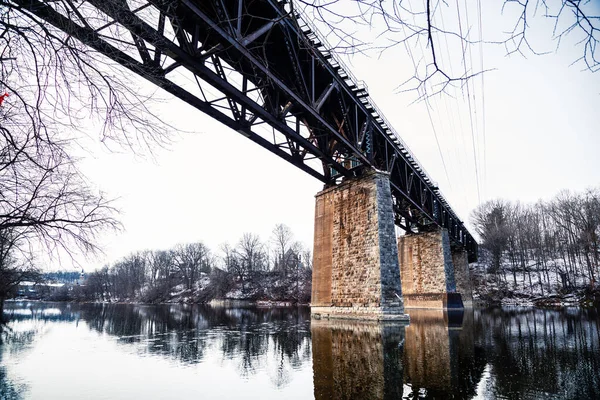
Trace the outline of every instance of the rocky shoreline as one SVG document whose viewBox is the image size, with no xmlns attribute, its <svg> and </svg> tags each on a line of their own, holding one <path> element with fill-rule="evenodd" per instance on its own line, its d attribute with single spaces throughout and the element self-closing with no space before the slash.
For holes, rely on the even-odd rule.
<svg viewBox="0 0 600 400">
<path fill-rule="evenodd" d="M 497 306 L 518 306 L 544 308 L 578 307 L 589 308 L 600 308 L 600 290 L 596 289 L 592 291 L 582 290 L 570 293 L 560 294 L 553 294 L 546 296 L 538 296 L 522 294 L 512 294 L 501 296 L 495 293 L 487 293 L 485 297 L 477 296 L 473 303 L 480 307 Z"/>
</svg>

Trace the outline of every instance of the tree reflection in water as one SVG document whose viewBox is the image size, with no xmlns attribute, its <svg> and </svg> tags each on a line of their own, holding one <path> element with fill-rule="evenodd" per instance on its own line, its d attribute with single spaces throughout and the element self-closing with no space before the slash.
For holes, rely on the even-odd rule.
<svg viewBox="0 0 600 400">
<path fill-rule="evenodd" d="M 255 371 L 264 367 L 267 356 L 277 357 L 279 366 L 272 379 L 276 386 L 284 385 L 287 379 L 285 371 L 299 367 L 305 362 L 310 360 L 310 351 L 309 322 L 310 310 L 305 308 L 274 308 L 270 309 L 250 308 L 231 308 L 203 306 L 175 305 L 153 306 L 127 305 L 108 305 L 104 304 L 87 306 L 81 317 L 94 329 L 117 337 L 120 342 L 131 344 L 137 344 L 140 352 L 168 356 L 187 364 L 201 363 L 206 352 L 218 349 L 224 358 L 236 361 L 240 375 L 249 377 Z"/>
<path fill-rule="evenodd" d="M 411 322 L 406 328 L 389 325 L 362 323 L 313 321 L 312 330 L 314 389 L 315 399 L 374 399 L 403 398 L 456 399 L 489 398 L 600 398 L 600 325 L 596 312 L 583 310 L 561 311 L 527 309 L 468 311 L 462 312 L 447 312 L 428 310 L 410 310 Z"/>
<path fill-rule="evenodd" d="M 22 382 L 17 382 L 10 378 L 4 359 L 16 356 L 26 350 L 30 346 L 34 339 L 44 328 L 44 323 L 34 322 L 31 321 L 34 313 L 33 309 L 11 310 L 2 317 L 0 315 L 0 399 L 5 400 L 16 400 L 23 399 L 27 391 L 27 385 Z M 18 331 L 13 328 L 16 323 L 20 323 Z M 56 315 L 48 316 L 57 320 L 61 320 Z"/>
<path fill-rule="evenodd" d="M 563 311 L 543 311 L 532 309 L 516 309 L 494 310 L 481 314 L 477 321 L 477 329 L 483 332 L 479 341 L 485 349 L 487 362 L 491 365 L 493 388 L 491 395 L 501 397 L 513 397 L 522 392 L 522 397 L 540 398 L 545 395 L 559 398 L 600 399 L 600 324 L 597 310 L 568 309 Z"/>
<path fill-rule="evenodd" d="M 433 311 L 412 311 L 409 325 L 310 320 L 310 310 L 306 308 L 216 308 L 205 306 L 171 305 L 151 306 L 118 304 L 8 303 L 4 315 L 9 321 L 2 329 L 0 347 L 0 399 L 26 398 L 27 386 L 36 383 L 15 380 L 10 371 L 10 359 L 22 352 L 35 351 L 34 341 L 42 340 L 46 332 L 58 323 L 86 326 L 102 338 L 116 341 L 117 347 L 134 354 L 168 360 L 182 366 L 192 366 L 216 358 L 233 365 L 240 379 L 250 380 L 265 371 L 274 394 L 299 379 L 311 379 L 298 373 L 312 362 L 314 398 L 320 399 L 455 398 L 600 398 L 600 324 L 597 312 L 586 310 L 560 310 L 511 309 L 469 310 L 459 314 Z"/>
</svg>

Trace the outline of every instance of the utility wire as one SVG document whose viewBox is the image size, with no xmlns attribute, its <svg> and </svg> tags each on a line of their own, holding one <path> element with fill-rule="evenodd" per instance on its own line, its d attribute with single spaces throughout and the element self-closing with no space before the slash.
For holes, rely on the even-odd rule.
<svg viewBox="0 0 600 400">
<path fill-rule="evenodd" d="M 452 184 L 448 174 L 448 171 L 446 165 L 445 160 L 443 156 L 442 150 L 439 142 L 437 133 L 430 110 L 431 106 L 428 98 L 425 99 L 426 107 L 427 111 L 436 142 L 439 153 L 445 173 L 449 186 L 450 190 L 452 190 Z"/>
<path fill-rule="evenodd" d="M 448 184 L 450 190 L 452 191 L 452 184 L 449 176 L 447 167 L 438 137 L 434 122 L 432 117 L 430 108 L 432 107 L 427 96 L 424 96 L 425 102 L 426 107 L 429 119 L 432 129 L 438 150 Z M 412 52 L 404 41 L 405 47 L 410 56 L 416 73 L 417 65 L 414 59 Z M 417 39 L 423 55 L 425 53 L 422 42 Z M 403 32 L 406 37 L 406 33 L 404 25 L 402 25 Z M 409 7 L 411 7 L 410 0 L 409 1 Z"/>
<path fill-rule="evenodd" d="M 482 112 L 482 125 L 483 147 L 483 164 L 484 186 L 484 198 L 485 200 L 487 185 L 486 186 L 487 179 L 488 167 L 486 153 L 487 153 L 486 136 L 486 118 L 485 95 L 485 80 L 484 78 L 485 74 L 481 72 L 481 90 Z M 483 32 L 482 15 L 481 0 L 477 0 L 478 12 L 478 21 L 480 37 L 479 48 L 480 46 L 480 57 L 481 71 L 484 71 L 484 63 L 483 40 Z"/>
<path fill-rule="evenodd" d="M 467 157 L 465 148 L 464 137 L 462 134 L 463 129 L 462 120 L 460 117 L 460 108 L 457 101 L 449 102 L 447 96 L 442 97 L 446 113 L 446 115 L 450 122 L 450 131 L 452 138 L 452 146 L 454 150 L 455 160 L 454 164 L 458 170 L 456 175 L 460 178 L 460 187 L 463 188 L 466 186 L 466 179 L 464 175 L 463 160 L 462 156 L 459 153 L 459 147 L 462 149 L 465 154 L 464 158 L 466 161 Z M 454 76 L 454 71 L 447 34 L 443 35 L 446 46 L 446 53 L 448 61 L 448 66 L 451 76 Z M 457 113 L 459 118 L 460 128 L 459 134 L 457 132 L 457 125 L 454 116 L 454 106 L 456 103 Z M 463 197 L 465 209 L 469 207 L 469 202 L 466 190 L 461 190 Z M 440 17 L 443 31 L 447 33 L 443 12 L 440 12 Z M 463 146 L 458 146 L 458 136 L 460 136 Z M 444 61 L 443 52 L 441 52 L 442 64 Z M 437 99 L 434 99 L 437 105 Z"/>
<path fill-rule="evenodd" d="M 473 111 L 472 113 L 474 121 L 475 142 L 477 154 L 478 167 L 481 172 L 481 160 L 482 160 L 480 147 L 479 132 L 478 104 L 476 96 L 477 92 L 476 87 L 476 81 L 474 78 L 470 83 L 471 90 L 469 95 L 469 88 L 467 85 L 467 92 L 470 99 L 472 96 L 472 105 Z M 471 32 L 471 25 L 469 19 L 469 8 L 466 0 L 464 0 L 465 14 L 464 12 L 466 23 L 468 28 L 467 35 Z M 473 61 L 473 51 L 471 45 L 467 45 L 469 65 L 470 65 L 470 72 L 475 71 Z M 482 174 L 480 173 L 479 183 L 481 186 L 481 178 Z"/>
<path fill-rule="evenodd" d="M 465 83 L 467 94 L 468 106 L 469 112 L 470 126 L 472 141 L 472 145 L 474 162 L 476 181 L 477 190 L 478 198 L 478 203 L 481 203 L 481 199 L 479 178 L 479 174 L 477 158 L 477 154 L 475 142 L 475 133 L 473 123 L 473 114 L 471 102 L 469 84 L 469 79 Z M 461 38 L 464 38 L 461 19 L 460 11 L 460 7 L 457 0 L 457 12 L 459 27 L 459 33 Z M 468 75 L 466 63 L 466 51 L 464 40 L 462 40 L 462 52 L 463 64 L 465 72 L 465 76 Z"/>
</svg>

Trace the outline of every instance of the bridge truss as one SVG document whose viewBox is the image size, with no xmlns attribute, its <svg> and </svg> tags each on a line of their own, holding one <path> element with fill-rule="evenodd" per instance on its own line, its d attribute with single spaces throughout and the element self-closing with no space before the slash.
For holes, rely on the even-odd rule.
<svg viewBox="0 0 600 400">
<path fill-rule="evenodd" d="M 443 197 L 438 188 L 369 96 L 366 85 L 356 79 L 328 47 L 315 28 L 297 12 L 290 1 L 262 0 L 11 0 L 17 5 L 212 117 L 328 185 L 334 185 L 347 177 L 357 176 L 367 169 L 375 168 L 389 173 L 397 225 L 409 232 L 428 230 L 436 226 L 447 228 L 453 245 L 466 248 L 472 261 L 477 258 L 477 243 Z"/>
</svg>

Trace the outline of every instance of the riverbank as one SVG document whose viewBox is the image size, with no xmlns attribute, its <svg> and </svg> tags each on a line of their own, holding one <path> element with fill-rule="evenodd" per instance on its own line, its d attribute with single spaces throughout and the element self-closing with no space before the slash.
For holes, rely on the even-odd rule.
<svg viewBox="0 0 600 400">
<path fill-rule="evenodd" d="M 129 295 L 123 294 L 129 292 L 109 284 L 96 287 L 89 284 L 89 279 L 81 284 L 41 285 L 21 298 L 26 299 L 88 303 L 102 302 L 109 303 L 148 304 L 211 304 L 216 306 L 235 307 L 240 306 L 281 307 L 310 304 L 311 282 L 309 275 L 298 280 L 293 276 L 283 277 L 274 273 L 258 275 L 244 281 L 236 281 L 229 275 L 213 273 L 204 275 L 189 289 L 184 284 L 162 287 L 147 285 Z M 516 282 L 485 273 L 477 264 L 472 264 L 471 274 L 473 286 L 473 297 L 477 307 L 502 306 L 518 306 L 546 308 L 575 307 L 600 307 L 600 287 L 589 287 L 582 278 L 577 287 L 566 288 L 556 285 L 542 287 L 534 280 L 531 285 L 520 272 L 516 274 Z"/>
<path fill-rule="evenodd" d="M 23 301 L 38 302 L 45 302 L 50 301 L 64 303 L 87 304 L 121 304 L 144 305 L 174 305 L 178 304 L 197 305 L 209 305 L 213 307 L 234 308 L 256 307 L 261 308 L 296 307 L 310 307 L 310 303 L 303 302 L 264 300 L 240 299 L 213 299 L 209 301 L 201 302 L 193 301 L 189 298 L 183 299 L 173 299 L 166 301 L 145 302 L 137 300 L 112 300 L 96 301 L 68 299 L 66 300 L 55 300 L 21 297 L 6 299 L 7 302 L 19 302 Z M 486 299 L 486 300 L 475 298 L 473 302 L 473 307 L 477 309 L 483 309 L 497 307 L 531 307 L 539 309 L 558 309 L 571 307 L 600 309 L 600 293 L 598 293 L 592 298 L 585 296 L 579 296 L 575 294 L 568 294 L 561 296 L 537 297 L 510 297 L 499 299 Z"/>
<path fill-rule="evenodd" d="M 485 284 L 474 285 L 473 291 L 474 303 L 480 306 L 534 306 L 540 308 L 581 307 L 600 307 L 600 288 L 587 286 L 568 289 L 570 290 L 555 290 L 551 292 L 540 293 L 539 291 L 529 291 L 512 289 L 508 284 L 487 281 Z"/>
<path fill-rule="evenodd" d="M 32 283 L 16 289 L 12 297 L 50 301 L 70 301 L 82 303 L 104 302 L 109 303 L 152 304 L 238 304 L 243 303 L 261 307 L 278 306 L 306 305 L 310 302 L 311 286 L 311 274 L 283 276 L 275 272 L 256 273 L 244 279 L 235 279 L 233 275 L 219 270 L 215 270 L 210 274 L 202 274 L 192 283 L 180 283 L 164 284 L 152 283 L 144 284 L 136 288 L 133 284 L 127 285 L 105 278 L 101 282 L 96 282 L 97 274 L 92 274 L 87 278 L 75 283 L 67 282 L 52 282 Z"/>
<path fill-rule="evenodd" d="M 531 297 L 533 296 L 517 297 L 493 298 L 484 300 L 480 299 L 474 300 L 474 306 L 480 308 L 493 307 L 498 306 L 502 307 L 506 306 L 533 307 L 542 309 L 549 308 L 577 307 L 586 308 L 600 308 L 600 298 L 597 293 L 594 298 L 586 295 L 580 295 L 571 293 L 563 295 L 554 295 L 546 297 Z"/>
</svg>

